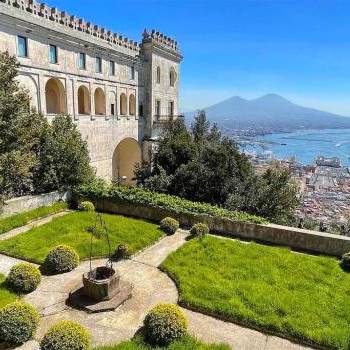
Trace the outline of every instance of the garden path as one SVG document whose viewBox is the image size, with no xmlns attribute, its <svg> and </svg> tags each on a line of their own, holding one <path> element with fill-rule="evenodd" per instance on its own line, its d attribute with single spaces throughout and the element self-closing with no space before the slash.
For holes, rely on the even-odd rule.
<svg viewBox="0 0 350 350">
<path fill-rule="evenodd" d="M 0 241 L 5 240 L 26 232 L 35 227 L 41 226 L 48 223 L 54 219 L 55 218 L 63 216 L 71 212 L 72 211 L 66 210 L 61 212 L 50 215 L 46 217 L 35 220 L 32 221 L 25 225 L 11 230 L 7 232 L 0 235 Z"/>
<path fill-rule="evenodd" d="M 133 284 L 133 296 L 115 311 L 95 314 L 89 314 L 68 307 L 65 302 L 69 292 L 81 283 L 81 274 L 89 269 L 89 261 L 82 262 L 76 270 L 60 275 L 44 277 L 40 286 L 36 291 L 26 296 L 25 300 L 38 309 L 42 317 L 42 321 L 36 338 L 40 339 L 50 326 L 62 319 L 74 319 L 89 329 L 93 336 L 93 344 L 114 344 L 132 338 L 141 325 L 148 310 L 153 306 L 159 303 L 176 303 L 178 299 L 178 291 L 173 281 L 164 273 L 157 268 L 168 255 L 185 243 L 188 232 L 179 229 L 176 234 L 164 238 L 152 246 L 134 256 L 129 260 L 118 262 L 115 266 L 123 279 Z M 295 344 L 285 339 L 267 335 L 260 332 L 184 309 L 190 321 L 190 333 L 207 342 L 226 343 L 236 350 L 303 350 L 308 349 L 301 345 Z M 5 272 L 2 266 L 6 263 L 7 269 L 17 261 L 11 258 L 0 255 L 0 272 Z M 39 350 L 37 341 L 30 341 L 17 350 Z M 94 260 L 93 266 L 105 264 L 106 260 Z"/>
</svg>

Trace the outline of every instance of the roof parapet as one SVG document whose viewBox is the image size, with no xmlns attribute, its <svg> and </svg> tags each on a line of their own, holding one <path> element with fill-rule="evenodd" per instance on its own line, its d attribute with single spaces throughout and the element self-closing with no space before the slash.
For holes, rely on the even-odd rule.
<svg viewBox="0 0 350 350">
<path fill-rule="evenodd" d="M 0 0 L 0 2 L 7 4 L 20 10 L 25 11 L 37 16 L 54 22 L 84 33 L 89 34 L 95 37 L 108 42 L 114 45 L 118 45 L 137 52 L 140 50 L 140 46 L 136 42 L 104 28 L 86 21 L 73 15 L 69 15 L 66 11 L 59 11 L 58 9 L 49 7 L 46 3 L 40 3 L 35 0 Z"/>
<path fill-rule="evenodd" d="M 143 41 L 144 43 L 149 42 L 153 42 L 159 44 L 168 48 L 176 52 L 177 53 L 179 53 L 180 49 L 179 50 L 178 42 L 162 33 L 153 29 L 152 29 L 150 33 L 149 33 L 146 28 L 143 33 Z"/>
</svg>

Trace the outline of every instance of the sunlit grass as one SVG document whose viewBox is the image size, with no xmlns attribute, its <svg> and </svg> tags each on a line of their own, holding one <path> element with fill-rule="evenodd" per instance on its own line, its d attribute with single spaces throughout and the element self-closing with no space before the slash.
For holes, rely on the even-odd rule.
<svg viewBox="0 0 350 350">
<path fill-rule="evenodd" d="M 270 247 L 252 243 L 248 245 L 238 241 L 221 239 L 209 236 L 201 240 L 192 240 L 171 255 L 162 265 L 179 284 L 181 304 L 216 315 L 221 318 L 242 323 L 306 341 L 343 349 L 348 349 L 350 342 L 350 274 L 342 270 L 336 258 L 310 256 L 291 252 L 286 248 Z"/>
<path fill-rule="evenodd" d="M 18 227 L 24 226 L 31 221 L 41 218 L 47 217 L 48 216 L 62 211 L 67 208 L 67 203 L 63 202 L 58 202 L 49 206 L 45 206 L 34 209 L 30 211 L 17 214 L 4 218 L 0 219 L 0 234 L 7 232 Z"/>
<path fill-rule="evenodd" d="M 93 226 L 95 221 L 95 213 L 89 212 L 75 212 L 54 219 L 49 223 L 39 227 L 34 228 L 27 232 L 7 240 L 0 241 L 0 252 L 16 257 L 21 258 L 41 264 L 50 250 L 57 245 L 64 244 L 71 246 L 77 251 L 81 259 L 85 259 L 89 258 L 90 252 L 90 241 L 91 235 L 86 228 Z M 131 252 L 134 253 L 143 248 L 150 245 L 160 238 L 163 235 L 158 226 L 152 223 L 137 219 L 130 218 L 122 216 L 107 214 L 102 214 L 103 219 L 106 223 L 108 230 L 112 253 L 119 244 L 127 244 Z M 92 257 L 103 257 L 108 256 L 108 245 L 105 237 L 103 235 L 101 238 L 93 237 L 92 252 Z"/>
<path fill-rule="evenodd" d="M 137 338 L 131 341 L 124 342 L 114 346 L 105 346 L 96 348 L 93 350 L 154 350 L 158 349 L 167 350 L 231 350 L 228 346 L 224 345 L 208 344 L 203 343 L 191 337 L 185 337 L 179 341 L 175 342 L 168 346 L 164 347 L 157 347 L 151 346 L 144 342 L 141 337 L 137 337 Z"/>
<path fill-rule="evenodd" d="M 10 291 L 6 286 L 5 280 L 5 276 L 1 274 L 0 275 L 0 308 L 1 308 L 8 304 L 17 300 L 18 299 L 18 295 Z"/>
</svg>

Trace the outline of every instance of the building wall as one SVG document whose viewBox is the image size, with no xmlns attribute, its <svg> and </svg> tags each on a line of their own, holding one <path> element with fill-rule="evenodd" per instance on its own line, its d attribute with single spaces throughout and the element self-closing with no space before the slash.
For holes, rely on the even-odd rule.
<svg viewBox="0 0 350 350">
<path fill-rule="evenodd" d="M 32 106 L 52 120 L 57 113 L 67 113 L 73 117 L 83 137 L 88 143 L 92 166 L 96 168 L 97 175 L 110 180 L 115 180 L 114 157 L 118 144 L 125 139 L 132 139 L 138 143 L 141 155 L 146 155 L 150 139 L 162 129 L 156 123 L 154 99 L 161 99 L 162 109 L 161 114 L 166 117 L 168 100 L 174 101 L 174 115 L 178 114 L 178 76 L 174 87 L 169 87 L 169 69 L 179 71 L 180 54 L 175 50 L 174 41 L 158 33 L 152 32 L 152 36 L 147 35 L 147 42 L 138 45 L 134 42 L 104 29 L 85 22 L 58 10 L 33 1 L 21 0 L 0 0 L 0 51 L 8 51 L 10 55 L 16 55 L 20 64 L 18 80 L 28 91 L 32 99 Z M 18 57 L 18 35 L 27 38 L 28 56 Z M 57 46 L 57 63 L 49 63 L 49 45 Z M 156 84 L 155 70 L 156 64 L 161 67 L 162 75 L 161 84 Z M 80 53 L 84 53 L 86 58 L 86 69 L 81 69 L 79 65 Z M 102 73 L 96 72 L 96 56 L 102 59 Z M 114 61 L 115 73 L 111 74 L 109 66 L 110 61 Z M 130 144 L 130 155 L 136 149 Z M 128 152 L 128 147 L 124 146 L 122 152 Z"/>
</svg>

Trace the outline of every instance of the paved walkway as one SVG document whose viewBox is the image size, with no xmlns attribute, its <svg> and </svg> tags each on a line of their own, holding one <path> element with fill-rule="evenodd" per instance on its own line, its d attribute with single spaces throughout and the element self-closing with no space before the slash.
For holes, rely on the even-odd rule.
<svg viewBox="0 0 350 350">
<path fill-rule="evenodd" d="M 133 294 L 131 299 L 127 301 L 115 311 L 96 314 L 89 314 L 69 307 L 65 304 L 69 291 L 81 284 L 82 273 L 89 269 L 89 262 L 84 262 L 74 271 L 60 275 L 44 277 L 38 289 L 24 298 L 30 303 L 39 310 L 42 320 L 36 339 L 40 339 L 50 326 L 60 320 L 67 319 L 74 319 L 92 331 L 94 345 L 107 344 L 114 344 L 132 338 L 137 330 L 142 326 L 143 320 L 148 310 L 153 306 L 159 303 L 177 303 L 178 297 L 178 292 L 172 280 L 157 268 L 164 259 L 183 244 L 186 240 L 186 231 L 179 230 L 175 235 L 165 237 L 157 243 L 138 254 L 130 260 L 118 262 L 115 267 L 121 275 L 121 278 L 133 284 Z M 235 350 L 303 350 L 307 348 L 284 339 L 266 335 L 260 332 L 184 309 L 190 321 L 190 333 L 206 342 L 221 343 L 226 343 Z M 0 255 L 0 272 L 5 273 L 17 260 Z M 17 350 L 38 350 L 38 344 L 35 340 L 27 343 Z M 106 260 L 97 260 L 93 262 L 93 266 L 105 265 Z"/>
<path fill-rule="evenodd" d="M 69 213 L 71 211 L 66 210 L 40 219 L 34 220 L 25 225 L 7 232 L 0 235 L 0 241 L 8 239 L 18 235 L 26 232 L 35 227 L 41 226 L 48 223 L 57 217 L 63 216 Z"/>
</svg>

